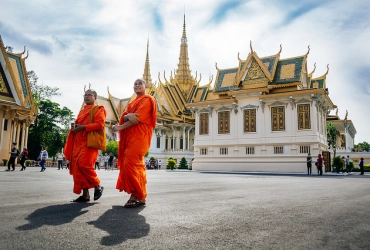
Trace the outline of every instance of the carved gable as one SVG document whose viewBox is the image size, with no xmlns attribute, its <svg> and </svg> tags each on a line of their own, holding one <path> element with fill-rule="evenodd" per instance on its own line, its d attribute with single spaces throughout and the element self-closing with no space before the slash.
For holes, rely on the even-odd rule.
<svg viewBox="0 0 370 250">
<path fill-rule="evenodd" d="M 260 66 L 254 58 L 249 68 L 245 78 L 241 80 L 243 80 L 243 85 L 248 84 L 254 84 L 264 82 L 268 83 L 268 80 L 265 74 Z"/>
</svg>

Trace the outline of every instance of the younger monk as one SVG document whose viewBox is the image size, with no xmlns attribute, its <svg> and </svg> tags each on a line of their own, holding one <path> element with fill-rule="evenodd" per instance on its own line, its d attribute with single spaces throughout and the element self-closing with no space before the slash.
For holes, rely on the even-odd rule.
<svg viewBox="0 0 370 250">
<path fill-rule="evenodd" d="M 90 131 L 102 129 L 104 126 L 106 115 L 106 111 L 102 105 L 96 111 L 93 123 L 90 123 L 90 111 L 94 104 L 97 97 L 97 93 L 94 90 L 90 89 L 85 92 L 84 97 L 85 106 L 83 108 L 79 113 L 74 125 L 69 132 L 64 150 L 65 157 L 69 162 L 69 170 L 71 175 L 73 176 L 74 184 L 73 193 L 80 194 L 82 190 L 82 195 L 76 199 L 72 200 L 72 202 L 86 202 L 90 201 L 90 197 L 88 189 L 95 188 L 94 196 L 94 200 L 98 200 L 101 196 L 104 188 L 100 185 L 100 181 L 94 169 L 95 160 L 98 155 L 98 151 L 99 150 L 87 147 L 87 133 Z"/>
<path fill-rule="evenodd" d="M 119 125 L 114 126 L 112 130 L 116 131 L 120 130 L 120 137 L 118 153 L 118 167 L 120 170 L 116 186 L 119 191 L 124 191 L 131 195 L 124 207 L 130 208 L 145 204 L 145 200 L 147 195 L 146 188 L 146 173 L 144 161 L 144 155 L 148 152 L 152 136 L 152 131 L 156 124 L 157 113 L 155 100 L 152 96 L 145 94 L 146 82 L 141 79 L 137 79 L 134 84 L 134 90 L 137 96 L 133 101 L 128 104 L 126 110 L 121 116 Z"/>
</svg>

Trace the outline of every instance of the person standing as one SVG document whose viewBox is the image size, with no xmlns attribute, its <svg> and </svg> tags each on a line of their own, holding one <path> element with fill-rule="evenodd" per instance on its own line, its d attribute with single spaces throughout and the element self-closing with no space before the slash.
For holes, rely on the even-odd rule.
<svg viewBox="0 0 370 250">
<path fill-rule="evenodd" d="M 108 170 L 113 170 L 113 163 L 114 157 L 112 153 L 109 154 L 108 163 Z"/>
<path fill-rule="evenodd" d="M 27 148 L 24 148 L 23 151 L 20 156 L 20 164 L 22 167 L 20 171 L 26 170 L 25 162 L 28 157 L 28 152 Z"/>
<path fill-rule="evenodd" d="M 162 163 L 160 159 L 158 162 L 158 170 L 162 169 L 161 168 Z"/>
<path fill-rule="evenodd" d="M 17 143 L 13 142 L 12 144 L 12 148 L 10 152 L 9 151 L 10 157 L 8 161 L 8 169 L 5 171 L 14 171 L 15 169 L 15 161 L 18 153 L 18 149 L 16 147 Z M 10 169 L 10 165 L 12 165 L 12 170 Z"/>
<path fill-rule="evenodd" d="M 96 159 L 94 170 L 95 168 L 95 171 L 97 167 L 99 171 L 100 169 L 100 157 L 102 156 L 98 155 Z"/>
<path fill-rule="evenodd" d="M 120 192 L 124 191 L 132 195 L 123 207 L 130 208 L 145 204 L 147 195 L 146 184 L 147 183 L 144 156 L 148 151 L 152 137 L 152 132 L 156 125 L 157 110 L 155 100 L 153 97 L 145 93 L 146 87 L 146 82 L 140 78 L 134 81 L 134 91 L 137 95 L 136 98 L 129 103 L 126 108 L 120 119 L 119 125 L 112 126 L 114 131 L 120 131 L 120 138 L 118 152 L 118 168 L 120 169 L 117 181 L 116 187 Z"/>
<path fill-rule="evenodd" d="M 58 166 L 58 170 L 63 169 L 63 161 L 64 157 L 63 153 L 60 152 L 57 156 Z"/>
<path fill-rule="evenodd" d="M 98 155 L 98 149 L 87 147 L 87 134 L 91 131 L 104 129 L 104 127 L 106 116 L 106 111 L 103 106 L 96 107 L 94 104 L 97 97 L 97 92 L 89 88 L 84 94 L 84 100 L 85 104 L 75 120 L 74 125 L 70 130 L 67 139 L 64 149 L 65 158 L 69 161 L 69 171 L 73 178 L 74 183 L 73 190 L 74 194 L 82 194 L 76 199 L 72 200 L 72 202 L 86 202 L 90 201 L 89 189 L 94 187 L 94 200 L 98 200 L 102 195 L 104 188 L 101 183 L 94 168 L 95 161 Z M 93 118 L 93 122 L 90 122 L 90 114 Z M 91 111 L 96 111 L 92 113 Z"/>
<path fill-rule="evenodd" d="M 323 159 L 320 153 L 318 156 L 318 175 L 322 175 L 323 169 L 322 171 L 323 165 Z"/>
<path fill-rule="evenodd" d="M 361 157 L 359 166 L 360 168 L 360 173 L 361 171 L 360 175 L 364 175 L 364 159 L 362 158 Z"/>
<path fill-rule="evenodd" d="M 40 158 L 40 162 L 41 170 L 40 172 L 42 172 L 46 170 L 45 165 L 46 161 L 48 157 L 48 153 L 45 148 L 46 147 L 42 147 L 41 150 L 40 154 L 38 158 L 39 160 Z"/>
<path fill-rule="evenodd" d="M 108 163 L 109 157 L 107 153 L 106 153 L 103 158 L 104 160 L 104 167 L 106 171 L 108 167 Z"/>
<path fill-rule="evenodd" d="M 310 153 L 308 153 L 308 155 L 306 159 L 307 161 L 307 167 L 308 175 L 311 175 L 312 171 L 312 158 Z"/>
<path fill-rule="evenodd" d="M 347 157 L 345 161 L 347 173 L 351 173 L 350 159 L 348 154 Z"/>
</svg>

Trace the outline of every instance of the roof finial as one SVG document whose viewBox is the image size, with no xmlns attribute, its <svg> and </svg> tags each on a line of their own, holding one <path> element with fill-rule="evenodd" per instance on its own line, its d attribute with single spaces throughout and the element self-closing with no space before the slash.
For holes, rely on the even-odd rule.
<svg viewBox="0 0 370 250">
<path fill-rule="evenodd" d="M 24 46 L 24 51 L 20 54 L 23 55 L 26 51 L 26 46 Z"/>
<path fill-rule="evenodd" d="M 217 70 L 219 70 L 217 66 L 217 62 L 215 62 L 215 66 Z"/>
<path fill-rule="evenodd" d="M 326 76 L 329 72 L 329 64 L 327 64 L 327 72 L 325 74 Z"/>
<path fill-rule="evenodd" d="M 312 75 L 315 71 L 316 67 L 316 63 L 314 63 L 314 68 L 312 72 L 309 74 Z"/>
<path fill-rule="evenodd" d="M 251 53 L 253 53 L 252 42 L 250 39 L 250 47 Z"/>
<path fill-rule="evenodd" d="M 241 60 L 239 56 L 240 54 L 238 51 L 238 60 L 240 61 Z"/>
<path fill-rule="evenodd" d="M 27 55 L 23 58 L 24 60 L 28 58 L 29 54 L 29 50 L 27 50 Z"/>
<path fill-rule="evenodd" d="M 280 44 L 280 49 L 278 53 L 279 55 L 282 51 L 282 44 Z"/>
<path fill-rule="evenodd" d="M 306 54 L 306 56 L 309 54 L 310 50 L 310 45 L 308 45 L 308 50 Z"/>
</svg>

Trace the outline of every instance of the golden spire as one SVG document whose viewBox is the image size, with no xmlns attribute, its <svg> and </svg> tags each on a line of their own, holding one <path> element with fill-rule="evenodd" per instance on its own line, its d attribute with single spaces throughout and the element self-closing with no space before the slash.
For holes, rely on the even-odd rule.
<svg viewBox="0 0 370 250">
<path fill-rule="evenodd" d="M 188 48 L 187 42 L 186 31 L 185 15 L 184 13 L 184 18 L 183 31 L 181 40 L 180 53 L 178 68 L 176 72 L 175 79 L 176 79 L 179 86 L 185 93 L 188 93 L 194 82 L 194 80 L 191 74 L 190 65 L 189 67 Z"/>
<path fill-rule="evenodd" d="M 143 80 L 145 80 L 147 84 L 146 85 L 147 88 L 151 88 L 152 86 L 152 81 L 150 71 L 149 54 L 148 52 L 149 48 L 149 40 L 148 38 L 147 45 L 147 49 L 145 65 L 143 77 Z"/>
</svg>

